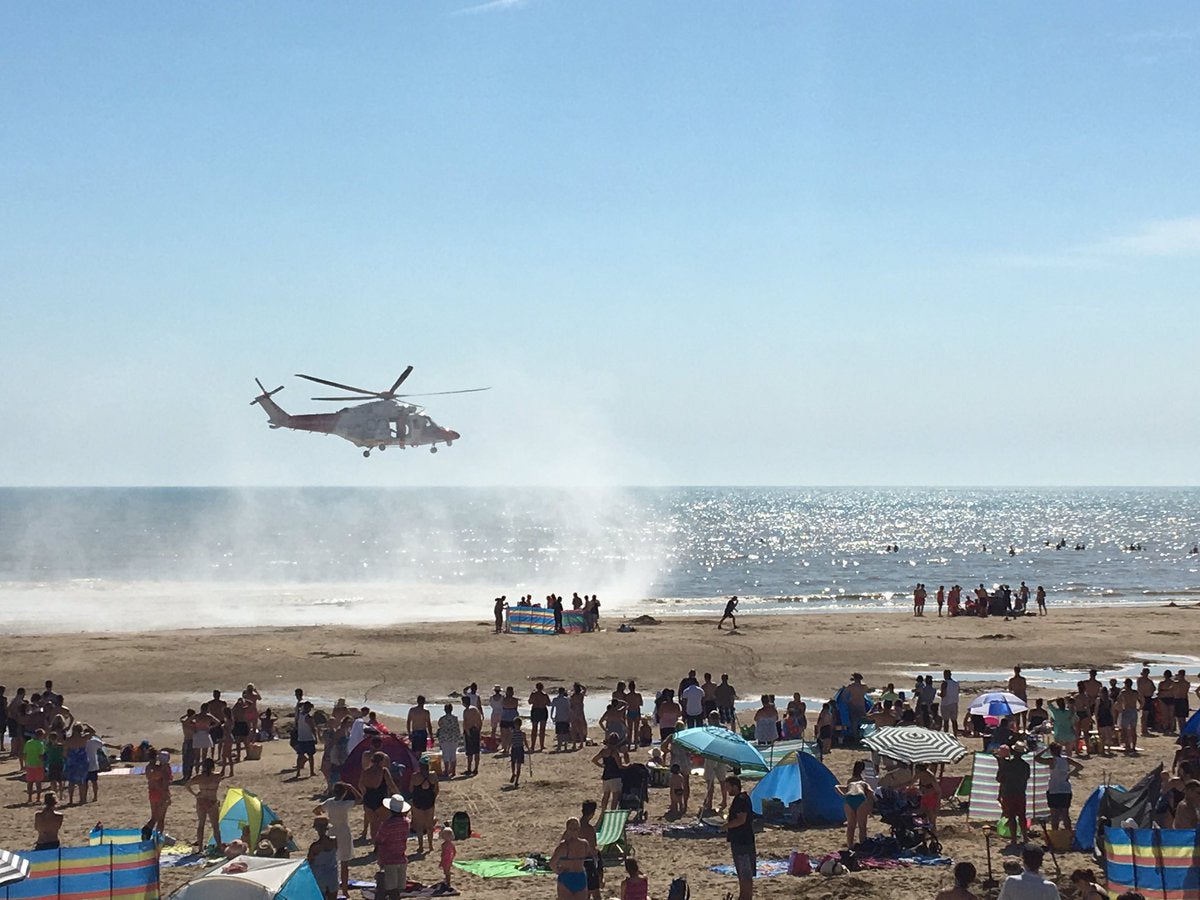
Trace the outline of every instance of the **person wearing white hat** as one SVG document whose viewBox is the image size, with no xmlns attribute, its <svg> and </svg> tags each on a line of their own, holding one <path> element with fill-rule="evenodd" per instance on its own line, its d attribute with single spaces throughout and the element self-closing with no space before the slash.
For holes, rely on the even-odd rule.
<svg viewBox="0 0 1200 900">
<path fill-rule="evenodd" d="M 410 827 L 408 815 L 411 809 L 409 802 L 400 794 L 394 794 L 383 801 L 383 806 L 391 814 L 379 827 L 375 836 L 375 845 L 382 878 L 377 888 L 377 896 L 387 900 L 397 900 L 407 884 L 407 843 Z"/>
</svg>

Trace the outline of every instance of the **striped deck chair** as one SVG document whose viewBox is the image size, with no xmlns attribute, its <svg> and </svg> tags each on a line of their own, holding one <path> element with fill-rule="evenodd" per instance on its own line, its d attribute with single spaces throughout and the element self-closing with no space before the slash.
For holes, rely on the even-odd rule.
<svg viewBox="0 0 1200 900">
<path fill-rule="evenodd" d="M 633 855 L 631 842 L 626 834 L 626 827 L 631 813 L 628 809 L 605 810 L 597 827 L 597 847 L 604 861 L 622 861 Z"/>
</svg>

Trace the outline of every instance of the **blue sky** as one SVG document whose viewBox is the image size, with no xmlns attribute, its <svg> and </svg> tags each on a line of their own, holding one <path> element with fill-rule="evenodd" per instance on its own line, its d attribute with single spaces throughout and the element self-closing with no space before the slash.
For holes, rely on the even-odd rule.
<svg viewBox="0 0 1200 900">
<path fill-rule="evenodd" d="M 384 4 L 7 4 L 0 18 L 0 363 L 6 424 L 0 432 L 0 484 L 1196 484 L 1200 160 L 1200 13 L 1194 4 L 942 4 L 435 2 Z M 492 385 L 491 393 L 429 399 L 430 414 L 465 437 L 445 453 L 388 453 L 368 461 L 338 439 L 267 430 L 252 379 L 288 386 L 277 398 L 292 413 L 317 409 L 295 371 L 383 389 L 411 362 L 413 391 Z"/>
</svg>

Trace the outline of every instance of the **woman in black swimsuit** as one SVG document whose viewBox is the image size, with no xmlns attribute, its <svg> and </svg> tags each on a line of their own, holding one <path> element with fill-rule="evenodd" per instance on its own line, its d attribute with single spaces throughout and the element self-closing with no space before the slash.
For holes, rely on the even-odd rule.
<svg viewBox="0 0 1200 900">
<path fill-rule="evenodd" d="M 378 826 L 390 813 L 383 808 L 384 799 L 399 792 L 390 770 L 390 762 L 386 753 L 379 751 L 371 755 L 369 764 L 364 767 L 359 780 L 358 789 L 363 801 L 364 815 L 363 839 L 374 839 Z"/>
<path fill-rule="evenodd" d="M 433 850 L 433 829 L 435 821 L 435 805 L 438 792 L 438 781 L 430 774 L 428 758 L 422 757 L 419 770 L 414 776 L 410 787 L 409 800 L 411 804 L 411 825 L 412 833 L 418 840 L 417 853 L 425 852 L 425 837 L 429 839 L 429 852 Z"/>
</svg>

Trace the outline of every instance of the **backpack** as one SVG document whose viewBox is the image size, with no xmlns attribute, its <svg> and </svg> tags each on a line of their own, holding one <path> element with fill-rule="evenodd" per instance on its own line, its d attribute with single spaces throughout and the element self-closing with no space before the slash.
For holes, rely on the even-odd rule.
<svg viewBox="0 0 1200 900">
<path fill-rule="evenodd" d="M 673 879 L 670 884 L 667 895 L 667 900 L 690 900 L 690 892 L 688 884 L 685 877 L 681 876 Z"/>
<path fill-rule="evenodd" d="M 471 824 L 469 814 L 464 811 L 458 811 L 453 814 L 451 821 L 451 830 L 455 839 L 460 841 L 469 838 L 471 834 Z"/>
</svg>

